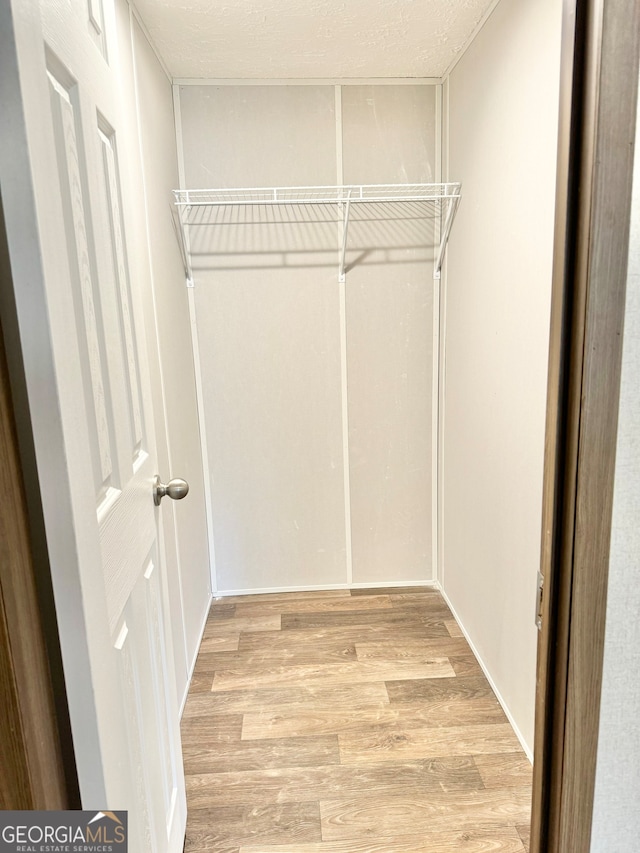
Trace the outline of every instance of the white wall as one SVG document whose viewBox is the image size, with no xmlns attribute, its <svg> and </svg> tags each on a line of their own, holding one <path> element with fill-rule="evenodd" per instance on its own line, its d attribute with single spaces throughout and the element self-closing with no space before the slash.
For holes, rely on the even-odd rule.
<svg viewBox="0 0 640 853">
<path fill-rule="evenodd" d="M 640 122 L 636 128 L 636 141 L 629 260 L 626 300 L 621 381 L 608 588 L 604 660 L 591 849 L 595 853 L 624 853 L 637 849 L 640 832 L 640 754 L 638 735 L 638 722 L 640 718 L 640 562 L 640 445 L 638 441 L 638 425 L 640 421 Z"/>
<path fill-rule="evenodd" d="M 450 241 L 447 260 L 443 500 L 442 580 L 445 592 L 530 751 L 533 743 L 536 643 L 533 612 L 540 543 L 543 458 L 554 211 L 561 12 L 561 0 L 536 0 L 535 4 L 502 0 L 449 77 L 449 179 L 462 182 L 462 200 Z"/>
<path fill-rule="evenodd" d="M 420 217 L 420 209 L 400 210 L 391 205 L 355 213 L 350 229 L 350 260 L 357 260 L 347 276 L 346 304 L 353 581 L 372 584 L 392 581 L 417 582 L 432 579 L 432 395 L 434 281 L 432 275 L 434 224 Z M 390 86 L 342 86 L 342 114 L 344 178 L 345 184 L 436 182 L 436 99 L 434 86 Z"/>
<path fill-rule="evenodd" d="M 169 587 L 175 674 L 179 701 L 185 698 L 210 600 L 210 577 L 202 461 L 201 457 L 189 310 L 185 277 L 178 244 L 171 221 L 172 190 L 178 182 L 175 130 L 171 84 L 135 18 L 131 16 L 127 0 L 119 0 L 117 5 L 120 34 L 120 62 L 130 100 L 127 105 L 133 136 L 129 167 L 136 178 L 130 190 L 138 202 L 131 212 L 132 239 L 136 242 L 136 252 L 144 256 L 145 273 L 135 283 L 143 293 L 148 345 L 158 351 L 149 360 L 152 371 L 159 365 L 160 373 L 151 378 L 155 396 L 153 401 L 159 473 L 165 481 L 174 476 L 184 477 L 190 484 L 190 493 L 183 502 L 163 501 L 160 516 L 162 528 L 162 549 Z"/>
<path fill-rule="evenodd" d="M 270 208 L 221 210 L 214 225 L 189 229 L 195 268 L 195 296 L 215 534 L 218 591 L 430 581 L 431 577 L 431 361 L 433 223 L 390 207 L 352 207 L 345 293 L 337 282 L 339 233 L 336 206 L 317 209 Z M 342 108 L 333 85 L 231 86 L 200 85 L 180 87 L 186 187 L 285 186 L 435 180 L 435 89 L 430 86 L 341 87 Z M 344 416 L 349 413 L 349 455 L 345 467 Z M 346 311 L 346 337 L 342 333 L 342 314 Z"/>
</svg>

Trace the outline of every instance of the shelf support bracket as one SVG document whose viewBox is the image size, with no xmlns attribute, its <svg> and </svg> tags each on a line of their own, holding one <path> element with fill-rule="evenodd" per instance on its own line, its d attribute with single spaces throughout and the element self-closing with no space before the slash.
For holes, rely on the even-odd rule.
<svg viewBox="0 0 640 853">
<path fill-rule="evenodd" d="M 450 234 L 453 222 L 460 198 L 459 195 L 450 198 L 447 212 L 440 242 L 440 244 L 434 267 L 434 279 L 439 280 L 441 276 L 441 269 L 444 258 L 444 255 Z"/>
<path fill-rule="evenodd" d="M 172 220 L 182 259 L 186 281 L 186 286 L 190 288 L 194 287 L 193 268 L 192 270 L 191 259 L 190 246 L 188 234 L 188 219 L 190 207 L 179 206 L 177 215 L 174 215 L 174 209 L 172 205 Z"/>
<path fill-rule="evenodd" d="M 338 282 L 344 283 L 346 279 L 345 266 L 345 261 L 348 233 L 351 198 L 351 190 L 349 190 L 344 210 L 343 221 L 343 237 L 341 251 Z"/>
</svg>

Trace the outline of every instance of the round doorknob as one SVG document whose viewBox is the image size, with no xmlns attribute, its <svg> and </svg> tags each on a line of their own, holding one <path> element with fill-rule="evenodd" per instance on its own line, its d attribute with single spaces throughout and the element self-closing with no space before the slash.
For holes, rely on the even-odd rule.
<svg viewBox="0 0 640 853">
<path fill-rule="evenodd" d="M 182 500 L 188 493 L 189 489 L 189 485 L 184 479 L 178 478 L 171 479 L 166 485 L 162 483 L 158 474 L 154 481 L 153 494 L 155 506 L 159 506 L 163 497 L 167 495 L 174 500 Z"/>
</svg>

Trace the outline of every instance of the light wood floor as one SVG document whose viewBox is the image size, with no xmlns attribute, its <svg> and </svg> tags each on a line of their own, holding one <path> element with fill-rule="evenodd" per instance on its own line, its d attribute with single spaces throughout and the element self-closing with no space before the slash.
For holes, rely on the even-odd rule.
<svg viewBox="0 0 640 853">
<path fill-rule="evenodd" d="M 182 723 L 188 804 L 186 853 L 478 853 L 522 853 L 527 850 L 532 770 L 488 683 L 439 593 L 413 589 L 389 594 L 386 590 L 337 591 L 226 598 L 212 605 Z"/>
</svg>

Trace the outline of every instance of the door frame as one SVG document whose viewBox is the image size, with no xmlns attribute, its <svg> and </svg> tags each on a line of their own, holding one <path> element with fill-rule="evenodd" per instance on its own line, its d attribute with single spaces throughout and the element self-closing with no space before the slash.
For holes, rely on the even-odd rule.
<svg viewBox="0 0 640 853">
<path fill-rule="evenodd" d="M 619 0 L 564 0 L 556 219 L 543 499 L 541 571 L 544 576 L 542 630 L 539 637 L 531 853 L 588 853 L 590 847 L 604 647 L 608 570 L 626 286 L 640 44 L 640 5 Z"/>
<path fill-rule="evenodd" d="M 0 197 L 0 541 L 0 679 L 5 712 L 0 718 L 0 808 L 14 810 L 80 808 L 80 801 L 55 610 L 29 416 L 16 324 L 12 322 L 12 278 L 2 205 Z"/>
<path fill-rule="evenodd" d="M 640 7 L 620 0 L 564 0 L 560 126 L 545 465 L 542 543 L 542 565 L 544 572 L 543 629 L 539 637 L 532 853 L 588 853 L 590 839 L 604 637 L 608 551 L 609 544 L 627 258 L 633 146 L 638 59 L 640 52 Z M 0 305 L 4 329 L 12 329 L 13 319 L 4 299 Z M 42 316 L 32 317 L 34 347 L 41 329 Z M 55 447 L 50 446 L 53 469 L 57 466 Z M 611 210 L 618 214 L 617 227 L 612 226 Z M 30 467 L 21 449 L 23 472 Z M 35 235 L 24 235 L 36 247 Z M 32 267 L 37 276 L 37 252 Z M 37 345 L 24 359 L 35 356 Z"/>
</svg>

